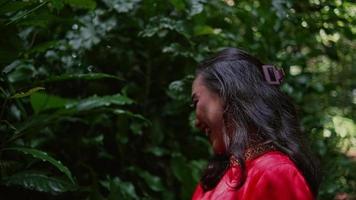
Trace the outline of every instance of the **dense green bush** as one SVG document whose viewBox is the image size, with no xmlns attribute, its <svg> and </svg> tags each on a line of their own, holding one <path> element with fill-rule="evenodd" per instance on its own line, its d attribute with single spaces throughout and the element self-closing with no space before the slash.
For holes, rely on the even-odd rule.
<svg viewBox="0 0 356 200">
<path fill-rule="evenodd" d="M 0 100 L 0 193 L 1 199 L 108 199 L 189 199 L 211 152 L 208 140 L 192 126 L 194 117 L 190 104 L 190 87 L 196 64 L 211 53 L 226 46 L 240 47 L 252 53 L 267 63 L 272 63 L 284 68 L 287 73 L 286 81 L 281 89 L 292 97 L 297 105 L 303 130 L 310 139 L 313 150 L 320 157 L 324 178 L 319 195 L 320 199 L 333 199 L 338 192 L 355 196 L 356 164 L 349 154 L 356 151 L 355 101 L 355 85 L 355 19 L 356 5 L 352 1 L 338 0 L 302 0 L 239 1 L 175 0 L 166 1 L 144 0 L 24 0 L 20 1 L 0 0 Z"/>
</svg>

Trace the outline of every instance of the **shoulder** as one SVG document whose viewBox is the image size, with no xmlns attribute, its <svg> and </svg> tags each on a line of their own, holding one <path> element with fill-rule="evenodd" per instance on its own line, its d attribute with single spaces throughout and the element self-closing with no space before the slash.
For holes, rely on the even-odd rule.
<svg viewBox="0 0 356 200">
<path fill-rule="evenodd" d="M 266 172 L 270 171 L 274 169 L 293 169 L 297 170 L 297 168 L 291 159 L 285 154 L 281 152 L 277 151 L 272 151 L 264 154 L 258 157 L 253 160 L 247 162 L 247 164 L 248 168 L 253 169 L 260 170 Z"/>
<path fill-rule="evenodd" d="M 253 190 L 253 195 L 256 195 L 260 197 L 264 196 L 272 197 L 266 199 L 313 199 L 312 194 L 305 179 L 302 174 L 296 166 L 288 156 L 282 153 L 277 151 L 272 151 L 274 152 L 269 152 L 247 163 L 248 175 L 247 179 L 247 183 L 251 188 L 251 193 Z"/>
<path fill-rule="evenodd" d="M 307 185 L 305 179 L 300 171 L 292 160 L 285 154 L 281 152 L 277 151 L 272 151 L 266 153 L 251 161 L 247 163 L 248 175 L 260 179 L 267 181 L 276 183 L 289 182 L 296 183 L 298 182 Z"/>
</svg>

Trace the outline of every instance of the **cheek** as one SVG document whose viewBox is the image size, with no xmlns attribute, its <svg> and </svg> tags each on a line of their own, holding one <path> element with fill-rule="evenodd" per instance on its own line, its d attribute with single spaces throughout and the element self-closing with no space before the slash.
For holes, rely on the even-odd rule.
<svg viewBox="0 0 356 200">
<path fill-rule="evenodd" d="M 206 105 L 204 101 L 202 100 L 200 100 L 197 105 L 196 110 L 196 115 L 197 117 L 201 117 L 201 118 L 205 116 L 207 116 L 208 110 Z"/>
<path fill-rule="evenodd" d="M 217 125 L 215 126 L 220 126 L 223 121 L 223 113 L 222 109 L 218 106 L 210 106 L 208 112 L 207 111 L 207 116 L 209 116 L 209 120 L 213 123 Z"/>
</svg>

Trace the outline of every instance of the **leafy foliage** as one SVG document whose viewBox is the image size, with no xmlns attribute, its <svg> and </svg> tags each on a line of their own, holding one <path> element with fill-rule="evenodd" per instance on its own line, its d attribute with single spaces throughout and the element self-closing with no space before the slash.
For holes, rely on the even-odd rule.
<svg viewBox="0 0 356 200">
<path fill-rule="evenodd" d="M 321 161 L 324 178 L 319 195 L 319 199 L 333 199 L 338 193 L 347 193 L 351 197 L 356 195 L 355 158 L 351 156 L 356 151 L 355 126 L 355 55 L 355 3 L 343 0 L 294 0 L 242 1 L 172 0 L 162 3 L 152 0 L 76 0 L 20 1 L 0 0 L 0 173 L 0 192 L 5 199 L 23 199 L 29 195 L 37 199 L 189 199 L 211 152 L 209 141 L 193 127 L 194 114 L 190 108 L 190 89 L 196 64 L 211 53 L 226 46 L 240 47 L 254 54 L 265 62 L 279 65 L 287 72 L 286 83 L 280 88 L 293 98 L 298 108 L 303 130 L 310 139 L 313 150 Z"/>
</svg>

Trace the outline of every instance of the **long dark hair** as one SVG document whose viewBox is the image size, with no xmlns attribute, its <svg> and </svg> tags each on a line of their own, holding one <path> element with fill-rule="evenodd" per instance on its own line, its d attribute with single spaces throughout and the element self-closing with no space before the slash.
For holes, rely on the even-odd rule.
<svg viewBox="0 0 356 200">
<path fill-rule="evenodd" d="M 232 155 L 238 160 L 242 173 L 242 177 L 239 181 L 237 188 L 241 187 L 245 181 L 246 177 L 246 168 L 244 156 L 245 150 L 253 138 L 259 138 L 260 141 L 271 141 L 278 150 L 288 155 L 302 173 L 314 194 L 317 195 L 319 182 L 318 166 L 304 141 L 305 137 L 301 131 L 295 108 L 291 100 L 287 95 L 280 91 L 278 86 L 269 84 L 264 78 L 262 70 L 262 64 L 258 59 L 239 49 L 233 48 L 228 48 L 221 51 L 215 56 L 200 63 L 195 76 L 201 76 L 204 84 L 212 91 L 218 94 L 223 99 L 224 105 L 224 121 L 226 126 L 232 128 L 232 133 L 228 134 L 229 144 L 226 144 L 226 153 L 223 155 L 216 155 L 209 161 L 208 165 L 201 178 L 201 183 L 204 190 L 207 191 L 215 187 L 229 166 L 229 159 Z"/>
</svg>

